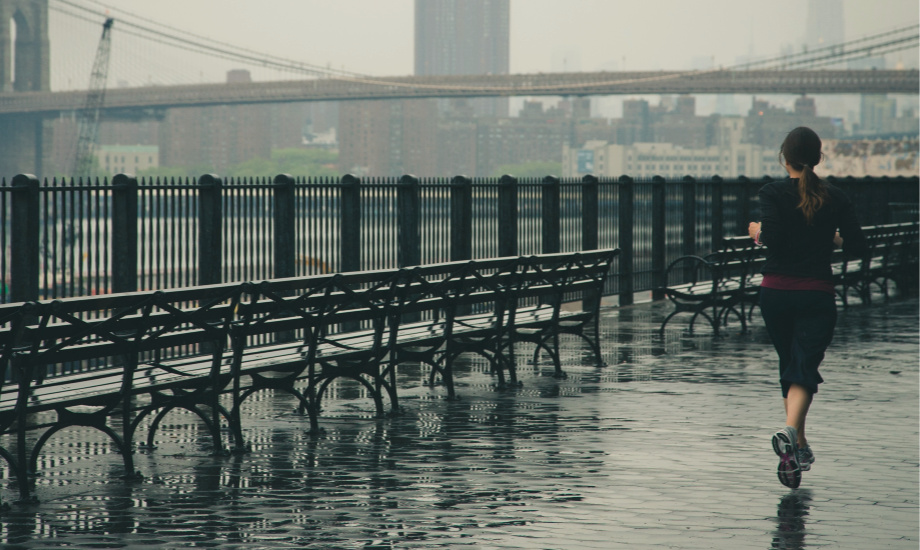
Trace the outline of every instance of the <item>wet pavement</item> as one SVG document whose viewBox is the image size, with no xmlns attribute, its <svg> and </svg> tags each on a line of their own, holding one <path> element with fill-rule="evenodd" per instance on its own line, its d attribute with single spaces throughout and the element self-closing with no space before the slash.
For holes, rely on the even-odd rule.
<svg viewBox="0 0 920 550">
<path fill-rule="evenodd" d="M 251 454 L 211 457 L 206 433 L 191 416 L 172 412 L 158 434 L 158 450 L 135 455 L 143 480 L 121 480 L 121 459 L 101 436 L 77 428 L 53 436 L 40 460 L 43 474 L 36 482 L 38 505 L 15 504 L 0 516 L 0 542 L 5 549 L 76 548 L 356 548 L 686 549 L 917 548 L 920 528 L 918 497 L 918 393 L 918 300 L 912 299 L 841 311 L 836 338 L 822 369 L 825 380 L 809 415 L 808 436 L 818 460 L 797 491 L 777 482 L 770 435 L 784 423 L 774 352 L 758 319 L 749 333 L 712 337 L 704 330 L 689 336 L 679 315 L 660 339 L 656 328 L 670 309 L 667 302 L 605 309 L 602 340 L 609 367 L 591 367 L 586 350 L 574 340 L 565 341 L 566 380 L 553 378 L 551 364 L 519 366 L 522 388 L 497 392 L 484 362 L 470 357 L 457 371 L 458 401 L 446 401 L 444 389 L 424 387 L 425 373 L 408 365 L 400 371 L 403 415 L 374 420 L 371 402 L 347 383 L 337 387 L 322 416 L 323 436 L 310 438 L 307 419 L 291 413 L 296 404 L 287 396 L 262 394 L 248 400 L 244 421 Z M 18 493 L 8 481 L 0 486 L 3 502 L 12 502 Z"/>
</svg>

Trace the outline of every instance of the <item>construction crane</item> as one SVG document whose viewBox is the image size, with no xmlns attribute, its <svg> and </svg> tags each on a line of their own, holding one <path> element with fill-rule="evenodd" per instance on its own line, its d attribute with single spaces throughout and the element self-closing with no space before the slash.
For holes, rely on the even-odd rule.
<svg viewBox="0 0 920 550">
<path fill-rule="evenodd" d="M 101 109 L 104 102 L 111 45 L 111 29 L 114 22 L 114 18 L 107 18 L 104 23 L 101 37 L 97 50 L 91 74 L 88 93 L 83 107 L 78 114 L 78 134 L 76 152 L 73 170 L 73 177 L 87 177 L 91 176 L 94 158 L 94 151 L 97 140 Z"/>
</svg>

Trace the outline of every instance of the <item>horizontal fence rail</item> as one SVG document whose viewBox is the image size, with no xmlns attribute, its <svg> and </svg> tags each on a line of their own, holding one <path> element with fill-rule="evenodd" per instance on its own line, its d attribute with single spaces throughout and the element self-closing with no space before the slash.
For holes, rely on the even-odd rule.
<svg viewBox="0 0 920 550">
<path fill-rule="evenodd" d="M 568 178 L 466 178 L 418 178 L 408 175 L 398 178 L 296 178 L 286 175 L 262 178 L 224 179 L 211 173 L 197 178 L 146 179 L 120 174 L 109 180 L 39 180 L 26 174 L 0 181 L 0 303 L 298 276 L 334 272 L 379 269 L 458 260 L 619 247 L 622 251 L 608 280 L 605 295 L 618 295 L 620 304 L 631 303 L 634 293 L 656 290 L 666 264 L 684 254 L 704 254 L 717 249 L 723 236 L 744 235 L 757 214 L 758 189 L 770 179 L 696 179 Z M 874 225 L 917 219 L 919 178 L 827 178 L 848 193 L 857 208 L 861 224 Z"/>
</svg>

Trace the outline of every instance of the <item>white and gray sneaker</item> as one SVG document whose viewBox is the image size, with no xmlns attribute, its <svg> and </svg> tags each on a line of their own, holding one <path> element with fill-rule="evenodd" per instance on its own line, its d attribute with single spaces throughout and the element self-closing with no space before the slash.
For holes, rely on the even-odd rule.
<svg viewBox="0 0 920 550">
<path fill-rule="evenodd" d="M 775 453 L 780 457 L 780 461 L 777 467 L 777 475 L 780 482 L 785 486 L 791 488 L 797 488 L 801 482 L 801 468 L 799 464 L 799 450 L 797 444 L 797 432 L 795 427 L 787 426 L 774 434 L 772 438 L 772 443 Z"/>
<path fill-rule="evenodd" d="M 806 446 L 798 448 L 797 458 L 801 471 L 808 471 L 811 469 L 811 465 L 815 462 L 815 457 L 809 445 L 806 442 Z"/>
</svg>

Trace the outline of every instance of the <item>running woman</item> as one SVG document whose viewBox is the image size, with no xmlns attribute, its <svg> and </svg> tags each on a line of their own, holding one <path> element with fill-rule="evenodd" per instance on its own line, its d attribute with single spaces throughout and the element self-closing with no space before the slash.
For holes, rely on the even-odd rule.
<svg viewBox="0 0 920 550">
<path fill-rule="evenodd" d="M 773 449 L 780 459 L 777 469 L 779 481 L 789 488 L 797 488 L 801 482 L 801 472 L 810 470 L 815 456 L 805 436 L 806 415 L 822 380 L 818 368 L 832 339 L 837 317 L 835 294 L 831 266 L 833 248 L 842 246 L 847 255 L 858 256 L 866 250 L 866 242 L 852 203 L 840 189 L 820 179 L 813 170 L 822 158 L 822 142 L 814 131 L 803 126 L 791 131 L 782 143 L 779 157 L 790 178 L 765 184 L 759 192 L 761 221 L 749 223 L 749 236 L 767 248 L 760 294 L 760 306 L 767 330 L 778 355 L 780 379 L 787 425 L 772 436 Z"/>
</svg>

